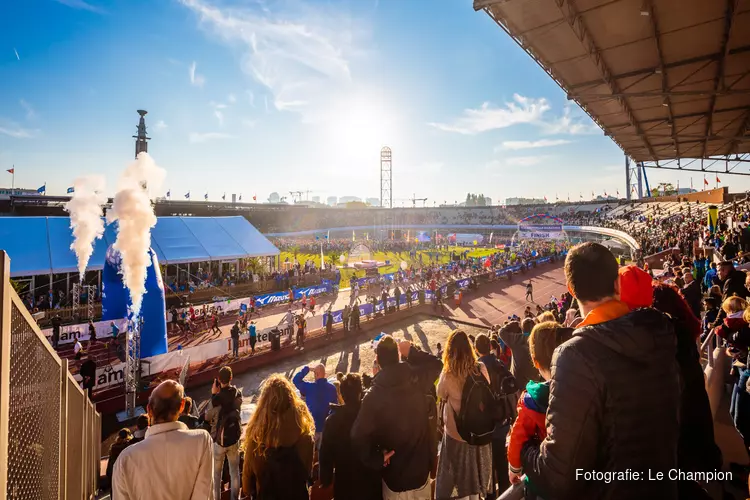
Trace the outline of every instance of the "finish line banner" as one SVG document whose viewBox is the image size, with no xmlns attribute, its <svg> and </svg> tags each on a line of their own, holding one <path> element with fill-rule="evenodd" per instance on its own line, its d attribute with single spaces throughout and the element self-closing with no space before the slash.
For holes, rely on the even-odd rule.
<svg viewBox="0 0 750 500">
<path fill-rule="evenodd" d="M 564 237 L 563 229 L 561 224 L 531 225 L 521 224 L 518 226 L 519 236 L 522 239 L 563 239 Z"/>
</svg>

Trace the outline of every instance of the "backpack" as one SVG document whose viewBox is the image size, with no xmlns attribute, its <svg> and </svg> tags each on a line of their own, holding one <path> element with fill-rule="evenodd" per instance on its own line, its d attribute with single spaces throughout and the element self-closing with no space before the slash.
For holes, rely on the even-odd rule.
<svg viewBox="0 0 750 500">
<path fill-rule="evenodd" d="M 222 405 L 214 433 L 212 437 L 215 443 L 223 447 L 228 447 L 237 443 L 240 439 L 242 427 L 241 422 L 240 410 L 234 407 L 234 403 L 238 395 L 238 390 L 234 387 L 235 394 L 232 400 L 232 404 L 231 408 L 227 409 Z"/>
<path fill-rule="evenodd" d="M 461 407 L 457 415 L 453 409 L 457 429 L 460 436 L 468 445 L 479 446 L 491 443 L 496 423 L 495 415 L 497 404 L 490 385 L 481 373 L 478 365 L 476 371 L 467 376 L 462 392 Z"/>
<path fill-rule="evenodd" d="M 307 486 L 308 474 L 294 446 L 289 447 L 278 447 L 267 450 L 265 467 L 260 480 L 260 490 L 257 496 L 257 500 L 309 500 Z"/>
<path fill-rule="evenodd" d="M 516 407 L 519 388 L 516 379 L 500 360 L 489 363 L 485 363 L 490 379 L 490 387 L 492 391 L 496 402 L 495 409 L 495 421 L 505 424 L 509 424 L 516 418 Z"/>
</svg>

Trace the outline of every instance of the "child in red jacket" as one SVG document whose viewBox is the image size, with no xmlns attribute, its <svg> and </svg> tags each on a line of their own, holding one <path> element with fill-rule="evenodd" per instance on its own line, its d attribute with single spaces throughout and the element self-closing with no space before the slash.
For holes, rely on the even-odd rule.
<svg viewBox="0 0 750 500">
<path fill-rule="evenodd" d="M 529 381 L 524 392 L 519 400 L 517 407 L 518 415 L 509 433 L 507 450 L 510 482 L 514 484 L 520 482 L 522 474 L 521 453 L 523 444 L 534 437 L 542 441 L 546 436 L 545 420 L 548 402 L 551 373 L 550 368 L 554 350 L 572 337 L 573 329 L 564 327 L 556 322 L 550 321 L 535 325 L 529 337 L 529 347 L 532 360 L 546 382 Z"/>
</svg>

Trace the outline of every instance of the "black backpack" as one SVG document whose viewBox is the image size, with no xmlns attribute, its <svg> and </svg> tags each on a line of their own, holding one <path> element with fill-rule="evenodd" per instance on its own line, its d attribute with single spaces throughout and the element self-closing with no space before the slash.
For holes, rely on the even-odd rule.
<svg viewBox="0 0 750 500">
<path fill-rule="evenodd" d="M 490 379 L 490 387 L 496 400 L 495 411 L 495 421 L 505 424 L 510 424 L 516 418 L 516 406 L 518 399 L 518 394 L 519 388 L 516 379 L 500 360 L 494 360 L 494 362 L 485 363 Z"/>
<path fill-rule="evenodd" d="M 467 376 L 462 392 L 461 405 L 459 414 L 454 413 L 457 430 L 462 439 L 470 445 L 479 446 L 491 443 L 496 423 L 496 401 L 492 389 L 478 367 L 475 371 Z"/>
<path fill-rule="evenodd" d="M 308 474 L 294 446 L 289 447 L 279 447 L 267 450 L 265 468 L 260 479 L 260 491 L 257 496 L 257 500 L 309 500 L 307 486 Z"/>
<path fill-rule="evenodd" d="M 233 407 L 239 392 L 235 387 L 235 395 L 232 399 L 232 404 L 230 408 L 221 407 L 213 438 L 214 442 L 223 447 L 228 447 L 237 443 L 240 439 L 242 427 L 241 421 L 240 410 Z"/>
</svg>

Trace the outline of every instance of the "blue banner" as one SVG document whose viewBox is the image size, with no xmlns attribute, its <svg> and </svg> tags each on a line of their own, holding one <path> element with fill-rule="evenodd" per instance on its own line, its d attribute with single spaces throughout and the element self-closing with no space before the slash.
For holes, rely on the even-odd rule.
<svg viewBox="0 0 750 500">
<path fill-rule="evenodd" d="M 284 291 L 256 296 L 256 307 L 262 307 L 270 305 L 284 303 L 288 301 L 288 291 Z M 307 297 L 331 292 L 332 288 L 330 284 L 323 284 L 313 286 L 293 289 L 294 299 L 297 300 L 301 299 L 303 295 Z"/>
</svg>

